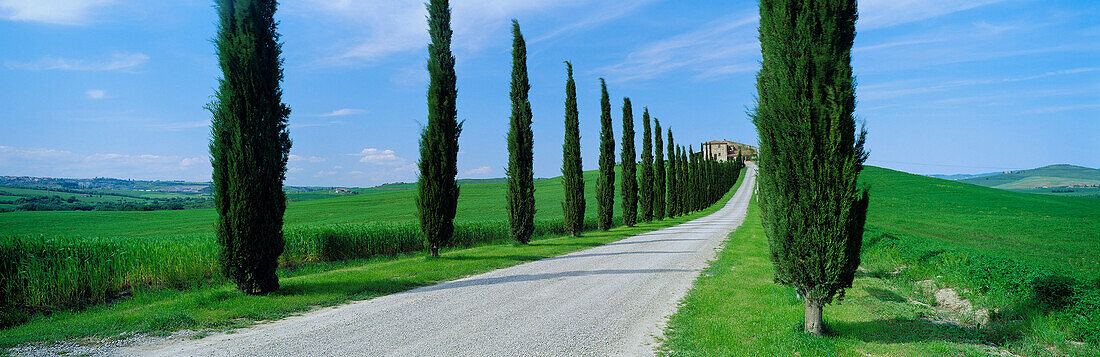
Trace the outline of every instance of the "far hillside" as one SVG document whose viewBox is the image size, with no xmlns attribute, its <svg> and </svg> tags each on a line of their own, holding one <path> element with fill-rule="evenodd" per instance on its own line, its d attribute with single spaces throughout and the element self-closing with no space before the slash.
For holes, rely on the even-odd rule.
<svg viewBox="0 0 1100 357">
<path fill-rule="evenodd" d="M 1059 164 L 1033 169 L 1012 171 L 994 175 L 963 179 L 958 181 L 989 187 L 1020 192 L 1078 196 L 1100 197 L 1100 170 L 1091 168 L 1065 164 Z"/>
<path fill-rule="evenodd" d="M 981 187 L 960 182 L 933 178 L 874 167 L 866 167 L 860 178 L 870 186 L 871 198 L 867 222 L 868 230 L 900 233 L 922 238 L 919 246 L 936 251 L 957 250 L 1003 257 L 1087 277 L 1100 277 L 1100 267 L 1095 252 L 1100 251 L 1100 199 L 1084 197 L 1065 197 L 1021 194 L 1004 190 Z M 1074 172 L 1073 168 L 1058 170 L 1056 166 L 1026 171 L 1053 172 Z"/>
</svg>

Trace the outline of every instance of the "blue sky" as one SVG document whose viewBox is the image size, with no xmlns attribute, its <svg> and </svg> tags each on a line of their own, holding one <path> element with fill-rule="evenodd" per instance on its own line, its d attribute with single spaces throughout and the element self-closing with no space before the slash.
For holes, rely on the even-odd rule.
<svg viewBox="0 0 1100 357">
<path fill-rule="evenodd" d="M 985 172 L 1066 163 L 1100 168 L 1100 22 L 1100 2 L 1024 0 L 862 0 L 853 63 L 858 81 L 858 117 L 867 122 L 871 164 L 917 173 Z M 563 0 L 454 0 L 453 4 L 460 119 L 466 120 L 459 159 L 460 177 L 503 177 L 509 108 L 510 18 L 518 19 L 527 38 L 535 137 L 536 176 L 559 176 L 564 98 L 564 60 L 571 60 L 576 69 L 585 169 L 596 168 L 600 76 L 608 80 L 618 136 L 623 95 L 631 97 L 638 120 L 644 105 L 685 144 L 723 138 L 755 145 L 756 133 L 745 113 L 753 106 L 755 73 L 758 68 L 757 11 L 755 1 Z M 219 74 L 211 42 L 217 17 L 210 1 L 58 0 L 0 0 L 0 38 L 6 39 L 0 69 L 0 175 L 209 180 L 207 152 L 209 115 L 202 107 L 210 101 Z M 421 0 L 284 0 L 277 15 L 285 51 L 284 101 L 291 107 L 290 128 L 294 143 L 287 184 L 369 186 L 387 182 L 415 180 L 419 129 L 426 119 L 425 11 Z"/>
</svg>

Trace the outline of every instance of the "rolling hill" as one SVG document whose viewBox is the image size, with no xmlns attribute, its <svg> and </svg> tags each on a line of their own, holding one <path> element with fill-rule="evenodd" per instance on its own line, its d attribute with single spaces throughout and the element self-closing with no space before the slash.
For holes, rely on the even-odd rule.
<svg viewBox="0 0 1100 357">
<path fill-rule="evenodd" d="M 959 181 L 983 186 L 1009 190 L 1025 190 L 1037 188 L 1051 188 L 1089 185 L 1100 185 L 1100 169 L 1096 169 L 1066 164 L 1059 164 L 1034 169 L 1013 171 L 995 175 L 964 179 Z"/>
</svg>

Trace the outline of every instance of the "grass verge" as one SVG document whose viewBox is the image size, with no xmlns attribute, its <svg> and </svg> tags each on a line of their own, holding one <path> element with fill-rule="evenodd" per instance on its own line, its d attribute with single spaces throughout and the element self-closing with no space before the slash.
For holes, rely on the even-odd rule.
<svg viewBox="0 0 1100 357">
<path fill-rule="evenodd" d="M 1005 354 L 1038 355 L 1096 355 L 1095 346 L 1067 343 L 1063 333 L 1060 345 L 1051 345 L 1053 338 L 1018 336 L 1008 340 L 984 327 L 944 322 L 944 317 L 933 307 L 935 299 L 924 295 L 907 280 L 894 277 L 889 273 L 859 273 L 844 300 L 826 307 L 825 318 L 828 329 L 827 337 L 813 338 L 802 333 L 803 304 L 792 289 L 773 283 L 773 268 L 758 209 L 754 199 L 745 223 L 732 234 L 718 258 L 707 268 L 683 301 L 679 311 L 671 317 L 661 350 L 662 354 L 672 356 L 754 355 L 847 356 L 937 356 L 946 355 L 969 356 Z M 864 254 L 864 264 L 876 265 L 880 262 L 877 254 Z M 1021 332 L 1029 334 L 1044 334 L 1057 329 L 1041 329 Z"/>
<path fill-rule="evenodd" d="M 434 284 L 608 243 L 646 232 L 672 226 L 711 214 L 726 204 L 740 185 L 740 181 L 718 202 L 705 210 L 679 217 L 638 224 L 634 227 L 620 227 L 604 232 L 588 232 L 583 237 L 560 236 L 536 240 L 525 246 L 512 243 L 487 244 L 470 248 L 445 250 L 438 259 L 421 253 L 330 263 L 320 263 L 279 270 L 281 290 L 265 296 L 250 296 L 239 293 L 230 284 L 218 283 L 181 290 L 166 288 L 147 288 L 135 290 L 132 297 L 79 311 L 61 311 L 0 332 L 0 348 L 29 343 L 90 337 L 106 338 L 133 333 L 153 333 L 186 329 L 219 329 L 241 327 L 260 321 L 276 319 L 323 306 L 331 306 L 355 300 L 362 300 Z"/>
</svg>

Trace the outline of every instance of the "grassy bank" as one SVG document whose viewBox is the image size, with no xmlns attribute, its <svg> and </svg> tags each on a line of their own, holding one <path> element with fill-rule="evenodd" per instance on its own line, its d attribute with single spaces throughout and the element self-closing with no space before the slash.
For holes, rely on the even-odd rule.
<svg viewBox="0 0 1100 357">
<path fill-rule="evenodd" d="M 688 295 L 680 311 L 672 317 L 665 346 L 669 355 L 978 355 L 1008 353 L 1023 355 L 1096 355 L 1100 303 L 1094 258 L 1100 243 L 1096 218 L 1100 217 L 1100 205 L 1092 199 L 1014 193 L 871 167 L 864 172 L 863 180 L 873 187 L 861 271 L 843 302 L 826 307 L 825 316 L 830 336 L 812 339 L 801 333 L 803 306 L 791 289 L 772 283 L 773 272 L 757 209 L 753 206 L 746 224 L 733 234 L 722 253 Z M 951 290 L 974 305 L 974 314 L 966 315 L 940 309 L 934 292 Z M 975 318 L 980 309 L 990 312 L 986 322 Z"/>
<path fill-rule="evenodd" d="M 645 232 L 671 226 L 712 213 L 726 203 L 736 187 L 720 201 L 706 210 L 681 217 L 639 224 L 635 227 L 619 227 L 606 232 L 588 232 L 583 237 L 545 236 L 524 247 L 502 240 L 467 248 L 450 248 L 437 259 L 428 258 L 421 252 L 338 262 L 323 262 L 279 269 L 282 287 L 277 293 L 264 296 L 248 296 L 236 292 L 231 285 L 221 280 L 207 279 L 186 288 L 177 288 L 161 285 L 144 286 L 130 290 L 133 295 L 108 304 L 95 305 L 86 309 L 61 311 L 35 318 L 27 323 L 0 331 L 0 346 L 10 346 L 29 342 L 68 339 L 91 336 L 107 337 L 130 332 L 151 332 L 183 329 L 224 328 L 244 325 L 260 320 L 274 319 L 322 306 L 327 306 L 389 294 L 596 246 Z"/>
</svg>

